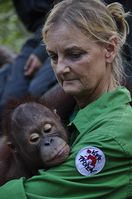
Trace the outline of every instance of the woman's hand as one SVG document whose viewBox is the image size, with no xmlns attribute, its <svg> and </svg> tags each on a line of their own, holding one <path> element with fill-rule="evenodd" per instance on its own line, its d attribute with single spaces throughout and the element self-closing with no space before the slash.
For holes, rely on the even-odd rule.
<svg viewBox="0 0 132 199">
<path fill-rule="evenodd" d="M 35 54 L 31 54 L 29 57 L 25 66 L 24 69 L 25 73 L 24 71 L 25 76 L 30 76 L 34 75 L 35 72 L 41 67 L 42 63 L 39 59 Z"/>
</svg>

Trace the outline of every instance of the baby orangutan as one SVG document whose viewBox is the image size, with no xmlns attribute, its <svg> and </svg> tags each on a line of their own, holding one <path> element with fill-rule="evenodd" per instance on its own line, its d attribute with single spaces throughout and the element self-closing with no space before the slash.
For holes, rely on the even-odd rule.
<svg viewBox="0 0 132 199">
<path fill-rule="evenodd" d="M 0 173 L 1 178 L 0 183 L 1 185 L 10 179 L 17 178 L 22 177 L 20 176 L 30 177 L 33 175 L 37 174 L 39 168 L 40 169 L 52 167 L 58 165 L 66 160 L 69 154 L 70 150 L 68 143 L 67 145 L 68 139 L 68 135 L 60 120 L 59 116 L 57 115 L 55 111 L 51 111 L 50 109 L 39 102 L 31 101 L 33 102 L 25 102 L 18 105 L 13 110 L 8 110 L 5 121 L 6 125 L 4 128 L 8 144 L 12 152 L 10 156 L 4 159 L 5 165 L 6 169 L 6 173 Z M 10 163 L 6 160 L 10 158 Z M 0 159 L 0 165 L 2 162 L 1 157 Z M 6 165 L 6 162 L 8 162 L 8 165 Z M 1 180 L 4 179 L 4 181 Z"/>
</svg>

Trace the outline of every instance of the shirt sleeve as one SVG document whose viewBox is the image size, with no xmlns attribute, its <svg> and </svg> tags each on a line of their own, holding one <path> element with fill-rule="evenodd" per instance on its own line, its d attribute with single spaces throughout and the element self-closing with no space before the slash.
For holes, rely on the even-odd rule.
<svg viewBox="0 0 132 199">
<path fill-rule="evenodd" d="M 35 54 L 39 59 L 42 63 L 48 58 L 48 56 L 44 43 L 40 42 L 40 44 L 34 49 L 33 54 Z"/>
<path fill-rule="evenodd" d="M 37 41 L 38 44 L 34 50 L 33 53 L 34 54 L 39 58 L 42 63 L 46 60 L 47 57 L 48 59 L 48 53 L 47 53 L 45 45 L 43 41 L 42 40 L 42 26 L 39 26 L 34 35 L 34 40 Z"/>
</svg>

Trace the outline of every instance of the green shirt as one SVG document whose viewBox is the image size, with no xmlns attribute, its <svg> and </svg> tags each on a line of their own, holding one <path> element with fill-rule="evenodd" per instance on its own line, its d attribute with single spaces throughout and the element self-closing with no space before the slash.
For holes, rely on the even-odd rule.
<svg viewBox="0 0 132 199">
<path fill-rule="evenodd" d="M 40 169 L 40 175 L 31 178 L 27 180 L 24 178 L 10 181 L 0 188 L 0 198 L 3 199 L 44 199 L 82 199 L 125 199 L 129 196 L 132 196 L 132 109 L 129 103 L 131 100 L 129 92 L 125 88 L 121 87 L 111 92 L 105 94 L 100 98 L 79 111 L 72 122 L 76 129 L 77 135 L 72 145 L 71 153 L 67 161 L 59 166 L 50 169 L 46 171 Z M 87 166 L 80 161 L 77 165 L 77 155 L 82 155 L 84 162 L 91 157 L 91 164 L 89 161 L 88 175 L 84 175 L 88 172 L 81 173 L 78 169 Z M 82 150 L 89 152 L 92 148 L 93 146 L 96 152 L 99 148 L 99 154 L 91 156 L 86 156 L 81 154 Z M 95 167 L 95 163 L 101 164 L 100 169 Z"/>
</svg>

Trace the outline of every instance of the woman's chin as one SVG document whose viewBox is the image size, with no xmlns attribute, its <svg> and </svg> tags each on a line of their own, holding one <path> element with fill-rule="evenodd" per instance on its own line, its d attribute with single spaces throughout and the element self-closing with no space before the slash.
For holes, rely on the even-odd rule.
<svg viewBox="0 0 132 199">
<path fill-rule="evenodd" d="M 65 91 L 65 93 L 75 96 L 73 95 L 79 95 L 80 91 L 81 93 L 80 87 L 81 86 L 77 84 L 78 82 L 75 84 L 75 81 L 64 81 L 62 86 L 64 91 Z"/>
<path fill-rule="evenodd" d="M 79 93 L 80 92 L 75 89 L 71 87 L 64 86 L 63 88 L 65 92 L 65 93 L 69 94 L 73 96 L 75 96 L 79 94 Z"/>
</svg>

